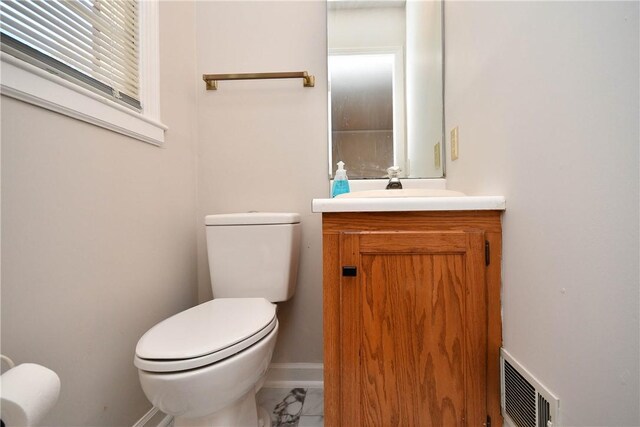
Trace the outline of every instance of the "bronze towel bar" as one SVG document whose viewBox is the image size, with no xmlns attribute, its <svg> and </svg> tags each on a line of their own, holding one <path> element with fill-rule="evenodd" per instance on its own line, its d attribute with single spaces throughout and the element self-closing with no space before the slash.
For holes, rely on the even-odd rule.
<svg viewBox="0 0 640 427">
<path fill-rule="evenodd" d="M 262 73 L 248 73 L 226 74 L 204 74 L 203 79 L 206 83 L 206 90 L 216 90 L 218 85 L 218 80 L 237 80 L 260 79 L 276 79 L 303 78 L 303 87 L 314 87 L 315 82 L 315 78 L 313 75 L 309 75 L 307 71 L 300 72 L 284 72 Z"/>
</svg>

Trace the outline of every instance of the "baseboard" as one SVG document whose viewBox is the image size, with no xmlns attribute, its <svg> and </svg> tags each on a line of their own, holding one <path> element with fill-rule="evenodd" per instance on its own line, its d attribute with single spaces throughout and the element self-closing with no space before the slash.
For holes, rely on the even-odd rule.
<svg viewBox="0 0 640 427">
<path fill-rule="evenodd" d="M 264 386 L 270 388 L 323 388 L 323 363 L 272 363 L 269 368 Z"/>
<path fill-rule="evenodd" d="M 161 412 L 158 408 L 153 407 L 135 423 L 133 427 L 167 427 L 171 426 L 173 421 L 173 417 L 165 414 Z"/>
</svg>

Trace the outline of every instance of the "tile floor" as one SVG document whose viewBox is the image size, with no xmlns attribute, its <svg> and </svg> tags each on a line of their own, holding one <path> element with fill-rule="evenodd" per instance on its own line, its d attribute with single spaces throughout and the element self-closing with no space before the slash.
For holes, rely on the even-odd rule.
<svg viewBox="0 0 640 427">
<path fill-rule="evenodd" d="M 323 389 L 313 388 L 262 388 L 257 395 L 257 403 L 268 411 L 271 416 L 273 427 L 323 427 Z"/>
</svg>

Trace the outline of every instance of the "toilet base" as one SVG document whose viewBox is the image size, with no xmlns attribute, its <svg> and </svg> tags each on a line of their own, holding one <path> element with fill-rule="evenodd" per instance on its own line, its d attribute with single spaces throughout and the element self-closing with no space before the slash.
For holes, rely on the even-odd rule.
<svg viewBox="0 0 640 427">
<path fill-rule="evenodd" d="M 253 390 L 246 394 L 232 405 L 228 406 L 213 414 L 205 417 L 197 418 L 174 417 L 174 427 L 227 427 L 231 426 L 246 427 L 259 427 L 263 425 L 258 422 L 263 420 L 258 418 L 258 408 L 256 402 L 255 392 Z M 264 424 L 265 427 L 270 427 L 271 423 L 267 412 L 267 418 L 270 424 Z"/>
<path fill-rule="evenodd" d="M 151 403 L 165 413 L 174 416 L 174 427 L 258 427 L 262 425 L 269 427 L 269 417 L 257 412 L 256 393 L 263 385 L 275 344 L 278 331 L 277 321 L 274 329 L 265 337 L 252 346 L 233 356 L 202 368 L 176 372 L 161 373 L 139 370 L 139 377 L 143 390 Z"/>
<path fill-rule="evenodd" d="M 259 422 L 258 426 L 261 427 L 272 427 L 272 423 L 271 418 L 269 412 L 264 408 L 259 406 L 258 410 Z"/>
</svg>

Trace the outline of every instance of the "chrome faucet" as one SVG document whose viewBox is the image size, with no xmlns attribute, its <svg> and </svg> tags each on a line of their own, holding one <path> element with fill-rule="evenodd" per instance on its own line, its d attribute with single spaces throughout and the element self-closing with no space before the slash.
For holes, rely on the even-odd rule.
<svg viewBox="0 0 640 427">
<path fill-rule="evenodd" d="M 389 176 L 389 181 L 386 187 L 386 189 L 401 189 L 403 188 L 398 175 L 401 171 L 401 169 L 397 166 L 393 166 L 388 168 L 387 167 L 388 178 Z"/>
</svg>

